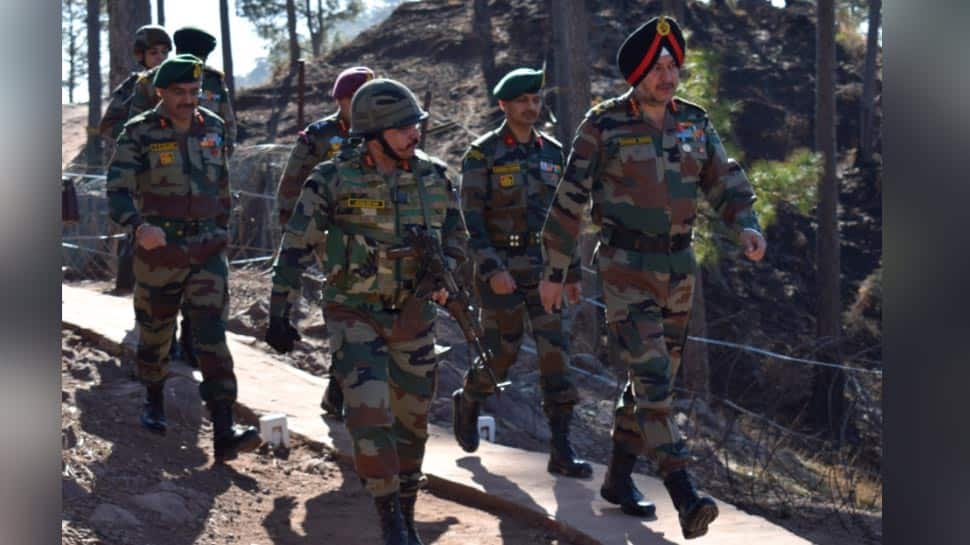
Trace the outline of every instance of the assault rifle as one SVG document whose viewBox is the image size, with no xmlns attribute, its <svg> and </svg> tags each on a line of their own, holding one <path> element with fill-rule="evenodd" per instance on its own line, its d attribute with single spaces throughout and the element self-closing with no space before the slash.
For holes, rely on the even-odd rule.
<svg viewBox="0 0 970 545">
<path fill-rule="evenodd" d="M 418 260 L 421 268 L 420 277 L 414 292 L 414 297 L 425 298 L 443 288 L 448 292 L 448 299 L 444 307 L 457 322 L 467 342 L 477 352 L 477 357 L 472 358 L 472 374 L 485 371 L 499 393 L 511 383 L 507 381 L 499 383 L 492 370 L 490 364 L 495 355 L 480 341 L 485 334 L 471 302 L 471 297 L 467 289 L 457 283 L 446 262 L 446 255 L 457 260 L 464 260 L 465 256 L 457 252 L 443 250 L 437 238 L 422 226 L 416 225 L 408 225 L 403 237 L 403 244 L 389 249 L 387 255 L 389 259 L 414 258 Z"/>
</svg>

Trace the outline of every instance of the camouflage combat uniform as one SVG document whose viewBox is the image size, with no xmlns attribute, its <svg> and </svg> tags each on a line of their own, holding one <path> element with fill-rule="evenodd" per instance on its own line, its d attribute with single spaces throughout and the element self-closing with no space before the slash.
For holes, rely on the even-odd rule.
<svg viewBox="0 0 970 545">
<path fill-rule="evenodd" d="M 225 149 L 225 126 L 220 118 L 204 108 L 197 109 L 188 132 L 181 137 L 160 105 L 129 120 L 119 138 L 117 150 L 109 166 L 107 188 L 111 218 L 121 225 L 134 227 L 146 221 L 165 230 L 166 245 L 150 251 L 136 245 L 134 260 L 135 279 L 134 306 L 139 335 L 137 358 L 138 376 L 147 384 L 157 384 L 167 377 L 167 355 L 178 310 L 183 301 L 190 315 L 195 348 L 203 376 L 199 391 L 204 401 L 233 401 L 237 390 L 232 361 L 225 339 L 228 306 L 228 266 L 225 250 L 228 240 L 228 221 L 230 210 L 229 178 Z"/>
<path fill-rule="evenodd" d="M 349 127 L 340 117 L 338 111 L 309 125 L 299 133 L 296 144 L 290 154 L 279 183 L 277 191 L 277 200 L 281 224 L 285 224 L 292 213 L 303 185 L 313 168 L 321 162 L 334 158 L 348 138 Z"/>
<path fill-rule="evenodd" d="M 270 313 L 273 320 L 285 316 L 300 296 L 301 274 L 316 256 L 328 278 L 323 294 L 333 365 L 344 392 L 345 420 L 353 440 L 356 471 L 375 498 L 399 493 L 413 496 L 422 480 L 421 468 L 427 436 L 427 416 L 434 393 L 437 361 L 434 350 L 433 322 L 436 314 L 433 303 L 410 296 L 420 270 L 415 259 L 388 260 L 385 250 L 399 243 L 403 228 L 410 224 L 426 225 L 439 235 L 444 245 L 463 252 L 467 237 L 456 198 L 444 173 L 444 164 L 420 151 L 391 175 L 381 175 L 363 145 L 344 148 L 336 159 L 318 164 L 305 184 L 282 239 L 274 273 Z"/>
<path fill-rule="evenodd" d="M 104 114 L 100 120 L 98 130 L 104 142 L 105 150 L 105 162 L 109 161 L 113 152 L 116 141 L 129 117 L 129 110 L 136 83 L 141 76 L 143 72 L 132 72 L 130 76 L 126 79 L 113 90 Z"/>
<path fill-rule="evenodd" d="M 463 158 L 460 191 L 462 209 L 469 232 L 469 247 L 477 268 L 476 286 L 481 303 L 485 343 L 495 356 L 492 369 L 498 382 L 506 380 L 509 367 L 515 362 L 523 337 L 525 320 L 529 320 L 536 340 L 544 404 L 573 406 L 579 395 L 567 376 L 568 350 L 560 313 L 547 314 L 542 307 L 538 291 L 538 284 L 542 270 L 542 258 L 539 238 L 545 216 L 562 172 L 563 157 L 561 144 L 546 134 L 534 131 L 531 140 L 524 144 L 518 143 L 504 122 L 499 128 L 484 135 L 472 143 Z M 469 373 L 465 379 L 464 392 L 472 399 L 483 400 L 495 391 L 495 387 L 487 373 Z M 492 291 L 489 281 L 493 274 L 508 271 L 516 282 L 516 291 L 501 296 Z M 578 258 L 570 263 L 570 282 L 579 280 Z"/>
<path fill-rule="evenodd" d="M 208 66 L 204 66 L 199 97 L 199 105 L 219 115 L 225 125 L 225 142 L 230 155 L 235 146 L 237 134 L 237 122 L 222 72 Z M 158 67 L 142 73 L 135 84 L 131 100 L 129 115 L 133 117 L 155 106 L 159 100 L 152 82 Z"/>
<path fill-rule="evenodd" d="M 566 169 L 542 233 L 546 261 L 545 279 L 561 282 L 575 252 L 582 214 L 590 198 L 593 202 L 592 220 L 601 227 L 601 246 L 598 257 L 599 277 L 605 300 L 612 360 L 629 371 L 626 386 L 617 403 L 613 432 L 614 442 L 635 454 L 646 454 L 657 461 L 661 477 L 686 466 L 688 456 L 686 444 L 670 416 L 672 389 L 686 335 L 696 264 L 690 244 L 699 191 L 730 227 L 760 230 L 752 206 L 756 196 L 741 167 L 727 157 L 720 140 L 703 109 L 677 97 L 669 103 L 661 130 L 643 117 L 631 91 L 593 107 L 578 128 Z"/>
</svg>

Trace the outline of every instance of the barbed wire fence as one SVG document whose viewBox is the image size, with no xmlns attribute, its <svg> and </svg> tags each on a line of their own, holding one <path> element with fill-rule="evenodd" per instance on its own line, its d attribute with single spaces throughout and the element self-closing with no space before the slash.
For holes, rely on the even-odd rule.
<svg viewBox="0 0 970 545">
<path fill-rule="evenodd" d="M 239 146 L 230 161 L 230 184 L 233 200 L 233 206 L 230 218 L 230 239 L 227 256 L 233 267 L 269 266 L 279 242 L 281 231 L 277 218 L 275 193 L 280 175 L 285 165 L 291 146 L 270 145 Z M 77 280 L 110 280 L 117 274 L 119 246 L 130 234 L 110 220 L 106 192 L 106 178 L 103 167 L 76 162 L 66 166 L 61 177 L 73 183 L 77 197 L 79 221 L 62 224 L 62 264 L 68 277 Z"/>
</svg>

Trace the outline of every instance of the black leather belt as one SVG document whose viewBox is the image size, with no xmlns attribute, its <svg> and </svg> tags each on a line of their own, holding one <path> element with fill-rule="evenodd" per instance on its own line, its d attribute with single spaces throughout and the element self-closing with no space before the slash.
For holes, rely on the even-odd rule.
<svg viewBox="0 0 970 545">
<path fill-rule="evenodd" d="M 159 227 L 165 231 L 166 235 L 177 237 L 186 237 L 193 236 L 213 230 L 216 227 L 214 219 L 185 220 L 155 217 L 147 218 L 148 223 Z"/>
<path fill-rule="evenodd" d="M 673 253 L 687 249 L 691 242 L 691 233 L 672 235 L 668 233 L 662 234 L 651 234 L 614 228 L 611 232 L 607 244 L 612 247 L 640 253 Z"/>
</svg>

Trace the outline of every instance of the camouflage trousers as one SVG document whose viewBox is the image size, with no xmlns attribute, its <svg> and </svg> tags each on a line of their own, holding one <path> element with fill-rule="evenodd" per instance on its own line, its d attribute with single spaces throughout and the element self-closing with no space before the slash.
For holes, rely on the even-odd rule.
<svg viewBox="0 0 970 545">
<path fill-rule="evenodd" d="M 366 489 L 375 497 L 398 492 L 405 496 L 416 494 L 423 481 L 421 469 L 428 437 L 428 416 L 436 385 L 437 360 L 434 350 L 433 323 L 436 311 L 430 302 L 413 300 L 398 311 L 368 311 L 333 303 L 328 303 L 325 309 L 332 359 L 332 368 L 344 393 L 344 420 L 353 442 L 355 468 Z"/>
<path fill-rule="evenodd" d="M 568 344 L 563 330 L 561 312 L 546 313 L 541 303 L 537 285 L 525 286 L 518 284 L 516 290 L 510 294 L 500 295 L 493 292 L 487 282 L 478 282 L 478 291 L 481 304 L 481 320 L 485 335 L 483 343 L 495 356 L 492 361 L 491 370 L 498 382 L 506 380 L 510 368 L 515 362 L 523 341 L 526 320 L 530 323 L 537 347 L 541 389 L 543 394 L 543 407 L 549 407 L 557 405 L 571 408 L 578 402 L 578 392 L 568 376 Z M 469 398 L 481 401 L 495 392 L 495 386 L 487 372 L 469 372 L 465 375 L 464 390 Z"/>
<path fill-rule="evenodd" d="M 167 358 L 179 309 L 187 311 L 196 354 L 203 379 L 200 388 L 201 398 L 207 402 L 218 400 L 236 400 L 237 389 L 232 358 L 226 343 L 226 323 L 229 305 L 228 278 L 228 262 L 224 251 L 225 239 L 199 238 L 190 240 L 169 238 L 168 245 L 151 250 L 136 246 L 133 264 L 135 278 L 134 305 L 139 337 L 137 353 L 137 369 L 139 378 L 146 383 L 158 383 L 168 377 Z"/>
<path fill-rule="evenodd" d="M 627 380 L 617 403 L 612 433 L 615 446 L 634 454 L 643 454 L 655 462 L 661 477 L 686 466 L 688 459 L 687 444 L 672 418 L 671 404 L 674 380 L 678 371 L 685 342 L 695 276 L 690 273 L 659 272 L 631 265 L 628 252 L 608 250 L 599 255 L 600 280 L 605 300 L 611 363 L 617 368 L 627 368 Z"/>
</svg>

